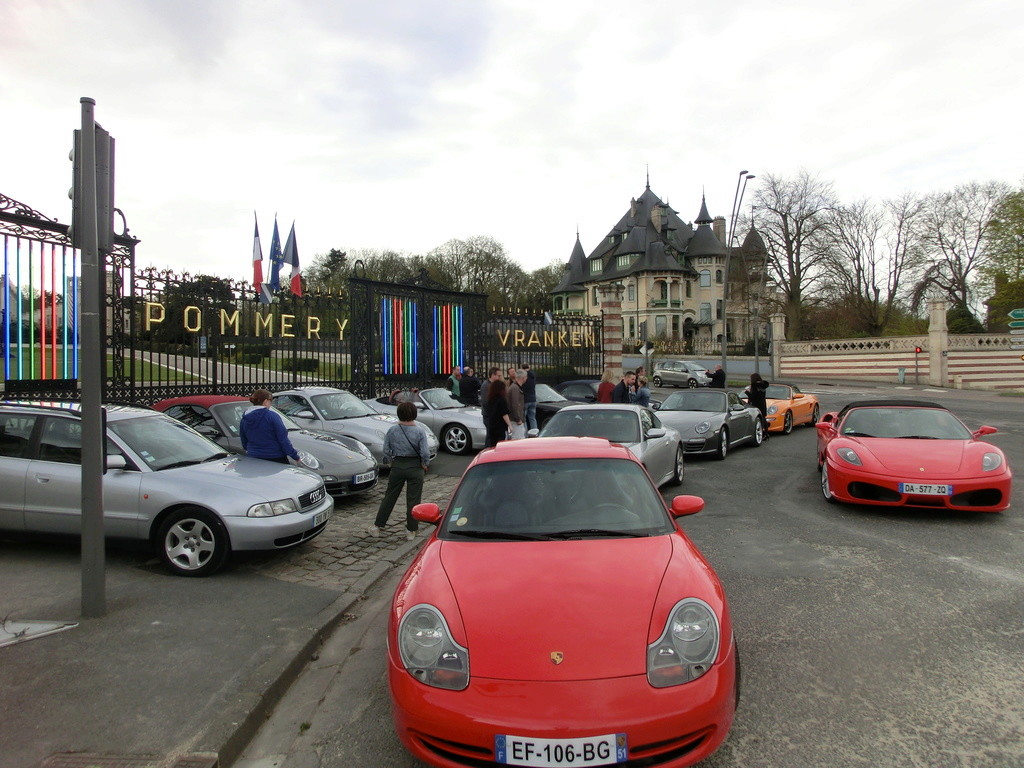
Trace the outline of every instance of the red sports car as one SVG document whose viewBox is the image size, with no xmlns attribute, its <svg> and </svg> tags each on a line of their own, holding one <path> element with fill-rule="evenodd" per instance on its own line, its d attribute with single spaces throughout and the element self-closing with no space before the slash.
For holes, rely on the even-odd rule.
<svg viewBox="0 0 1024 768">
<path fill-rule="evenodd" d="M 738 697 L 738 658 L 725 592 L 712 568 L 672 518 L 701 511 L 704 501 L 694 496 L 675 496 L 670 513 L 640 462 L 627 449 L 598 438 L 556 437 L 503 442 L 473 459 L 445 511 L 434 504 L 417 505 L 414 517 L 438 526 L 403 577 L 393 599 L 388 636 L 388 673 L 397 733 L 411 754 L 432 765 L 463 768 L 496 764 L 527 766 L 603 766 L 629 761 L 629 765 L 687 766 L 706 758 L 723 742 L 731 726 Z"/>
<path fill-rule="evenodd" d="M 1008 508 L 1011 496 L 1012 474 L 1001 449 L 978 438 L 997 432 L 996 427 L 984 426 L 973 432 L 942 405 L 920 401 L 877 400 L 852 402 L 838 412 L 826 413 L 817 425 L 817 458 L 825 500 L 891 506 L 933 507 L 973 511 L 998 512 Z"/>
</svg>

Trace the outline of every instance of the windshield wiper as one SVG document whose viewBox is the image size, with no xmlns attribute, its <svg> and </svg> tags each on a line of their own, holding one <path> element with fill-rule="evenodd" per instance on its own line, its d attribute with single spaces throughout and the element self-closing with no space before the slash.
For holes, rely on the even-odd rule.
<svg viewBox="0 0 1024 768">
<path fill-rule="evenodd" d="M 548 535 L 539 535 L 518 533 L 506 531 L 481 530 L 477 529 L 460 530 L 449 529 L 446 533 L 454 535 L 465 536 L 471 538 L 503 540 L 539 541 L 549 539 Z"/>
<path fill-rule="evenodd" d="M 194 460 L 183 460 L 169 464 L 160 468 L 161 472 L 163 470 L 188 466 L 193 466 L 201 463 L 206 460 L 192 459 Z"/>
<path fill-rule="evenodd" d="M 867 437 L 872 438 L 877 436 L 872 434 L 856 431 L 849 431 L 841 433 L 843 437 Z"/>
<path fill-rule="evenodd" d="M 582 528 L 553 532 L 546 535 L 552 538 L 569 538 L 588 535 L 621 537 L 647 537 L 651 534 L 647 532 L 640 532 L 594 528 Z"/>
<path fill-rule="evenodd" d="M 204 463 L 221 459 L 226 458 L 231 454 L 225 452 L 221 452 L 212 455 L 201 462 Z"/>
<path fill-rule="evenodd" d="M 899 439 L 943 439 L 937 437 L 926 435 L 904 435 L 899 437 Z"/>
</svg>

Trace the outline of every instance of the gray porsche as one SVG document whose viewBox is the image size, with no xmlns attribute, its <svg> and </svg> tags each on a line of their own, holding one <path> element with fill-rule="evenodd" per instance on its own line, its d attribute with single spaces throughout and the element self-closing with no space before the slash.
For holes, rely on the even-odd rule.
<svg viewBox="0 0 1024 768">
<path fill-rule="evenodd" d="M 663 402 L 657 415 L 665 425 L 673 428 L 680 433 L 685 452 L 689 454 L 713 454 L 718 459 L 725 459 L 730 449 L 749 442 L 757 446 L 764 442 L 765 433 L 758 409 L 744 405 L 735 392 L 712 389 L 691 389 L 670 394 Z"/>
</svg>

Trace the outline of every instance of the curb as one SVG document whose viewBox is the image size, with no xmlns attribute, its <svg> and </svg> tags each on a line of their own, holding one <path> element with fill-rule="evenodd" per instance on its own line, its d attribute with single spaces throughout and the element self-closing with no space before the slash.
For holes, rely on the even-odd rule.
<svg viewBox="0 0 1024 768">
<path fill-rule="evenodd" d="M 230 702 L 226 702 L 224 712 L 195 740 L 196 752 L 217 754 L 217 761 L 213 767 L 233 765 L 316 652 L 334 630 L 376 584 L 423 544 L 423 538 L 401 544 L 393 552 L 383 556 L 353 586 L 351 590 L 340 595 L 329 607 L 322 610 L 312 621 L 312 632 L 307 641 L 298 648 L 281 648 L 252 675 L 253 682 L 252 689 Z"/>
</svg>

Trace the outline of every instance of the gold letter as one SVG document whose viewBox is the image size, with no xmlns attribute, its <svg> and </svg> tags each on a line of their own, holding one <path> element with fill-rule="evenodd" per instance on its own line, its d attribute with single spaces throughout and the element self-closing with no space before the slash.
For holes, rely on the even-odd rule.
<svg viewBox="0 0 1024 768">
<path fill-rule="evenodd" d="M 320 321 L 318 317 L 312 316 L 307 317 L 307 338 L 319 338 Z"/>
<path fill-rule="evenodd" d="M 270 314 L 264 315 L 258 312 L 255 316 L 255 334 L 258 338 L 261 334 L 261 329 L 266 329 L 268 338 L 273 336 L 274 315 Z"/>
<path fill-rule="evenodd" d="M 566 341 L 567 331 L 561 331 L 558 335 L 558 346 L 563 347 L 568 345 Z"/>
<path fill-rule="evenodd" d="M 529 339 L 526 346 L 531 346 L 535 345 L 540 346 L 541 342 L 539 337 L 536 331 L 532 331 Z"/>
<path fill-rule="evenodd" d="M 197 332 L 201 330 L 202 324 L 201 308 L 191 305 L 184 308 L 184 327 L 186 331 Z M 194 313 L 195 317 L 194 323 L 189 322 L 190 313 Z"/>
<path fill-rule="evenodd" d="M 281 314 L 281 337 L 291 338 L 295 335 L 291 332 L 292 328 L 292 321 L 294 320 L 295 316 L 291 314 Z"/>
<path fill-rule="evenodd" d="M 508 339 L 512 331 L 505 331 L 504 334 L 500 331 L 498 331 L 498 336 L 502 346 L 507 346 Z"/>
<path fill-rule="evenodd" d="M 221 334 L 226 336 L 225 325 L 226 324 L 233 327 L 235 336 L 239 336 L 239 310 L 235 310 L 233 314 L 229 317 L 223 307 L 220 311 L 220 318 Z"/>
<path fill-rule="evenodd" d="M 514 330 L 514 337 L 513 346 L 519 346 L 525 343 L 525 334 L 523 330 Z"/>
<path fill-rule="evenodd" d="M 544 330 L 544 346 L 554 346 L 555 340 L 554 332 Z"/>
<path fill-rule="evenodd" d="M 574 330 L 571 335 L 571 346 L 576 347 L 581 346 L 579 332 Z"/>
<path fill-rule="evenodd" d="M 344 332 L 350 319 L 346 318 L 343 323 L 338 321 L 336 318 L 335 322 L 338 327 L 339 335 L 339 340 L 344 340 Z"/>
<path fill-rule="evenodd" d="M 145 328 L 148 332 L 154 323 L 162 323 L 165 318 L 165 308 L 163 304 L 154 302 L 145 302 Z M 153 314 L 153 309 L 157 309 L 157 315 Z"/>
</svg>

